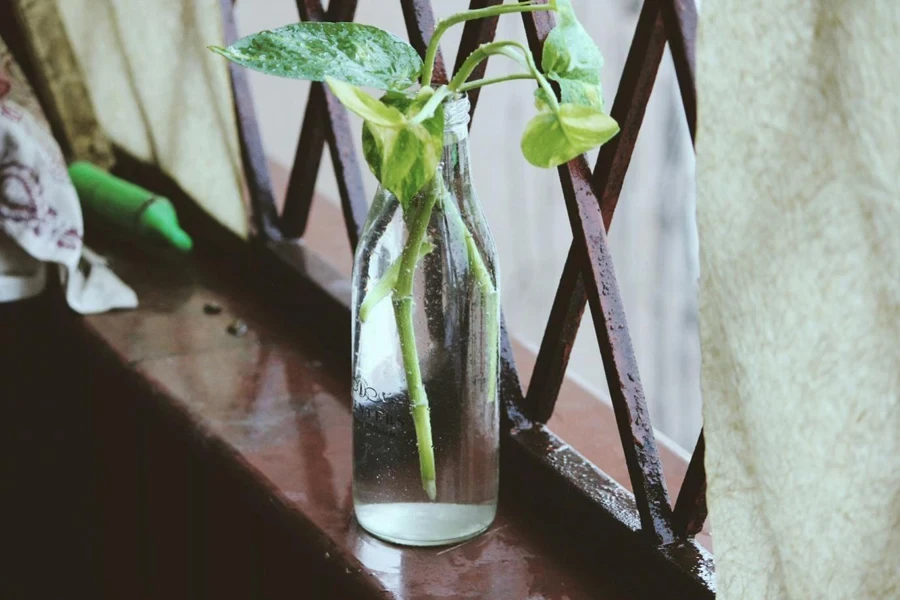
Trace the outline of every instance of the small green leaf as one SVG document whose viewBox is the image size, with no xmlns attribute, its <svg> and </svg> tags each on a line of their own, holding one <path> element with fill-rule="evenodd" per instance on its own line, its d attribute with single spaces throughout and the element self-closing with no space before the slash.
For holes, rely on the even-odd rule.
<svg viewBox="0 0 900 600">
<path fill-rule="evenodd" d="M 227 48 L 213 47 L 209 49 L 243 66 L 272 75 L 323 82 L 327 76 L 356 85 L 386 90 L 404 90 L 415 84 L 423 66 L 422 61 L 415 49 L 402 39 L 376 27 L 353 23 L 302 22 L 248 36 L 239 40 Z"/>
<path fill-rule="evenodd" d="M 369 95 L 359 88 L 343 81 L 327 77 L 326 82 L 331 90 L 348 109 L 369 122 L 386 127 L 398 127 L 403 125 L 405 121 L 404 115 L 397 109 L 387 105 Z"/>
<path fill-rule="evenodd" d="M 556 0 L 559 22 L 549 34 L 543 46 L 542 69 L 548 78 L 559 83 L 562 102 L 592 107 L 599 110 L 603 110 L 603 102 L 600 73 L 603 63 L 602 54 L 577 18 L 569 0 Z M 539 108 L 542 103 L 548 103 L 540 90 L 536 94 Z"/>
<path fill-rule="evenodd" d="M 528 123 L 521 141 L 521 149 L 527 160 L 535 166 L 547 168 L 558 166 L 609 140 L 620 130 L 615 120 L 599 110 L 581 105 L 564 103 L 560 105 L 559 113 L 548 110 L 542 111 Z"/>
<path fill-rule="evenodd" d="M 412 198 L 434 177 L 442 155 L 444 114 L 442 106 L 429 118 L 418 124 L 409 122 L 410 117 L 418 113 L 430 97 L 424 94 L 413 99 L 402 95 L 389 93 L 381 99 L 383 103 L 400 111 L 406 119 L 403 127 L 386 127 L 367 121 L 363 129 L 363 152 L 369 166 L 381 184 L 398 198 L 405 212 Z"/>
</svg>

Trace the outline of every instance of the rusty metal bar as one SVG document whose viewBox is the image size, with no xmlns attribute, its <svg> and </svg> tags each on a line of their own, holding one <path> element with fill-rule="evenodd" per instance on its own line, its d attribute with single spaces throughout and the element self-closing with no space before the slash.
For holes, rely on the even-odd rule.
<svg viewBox="0 0 900 600">
<path fill-rule="evenodd" d="M 692 143 L 696 144 L 697 112 L 697 102 L 695 72 L 696 59 L 695 54 L 698 17 L 695 0 L 654 0 L 659 2 L 672 55 L 686 119 Z M 705 441 L 702 429 L 677 500 L 674 517 L 675 529 L 679 536 L 688 537 L 696 535 L 702 528 L 707 516 L 705 458 Z"/>
<path fill-rule="evenodd" d="M 574 237 L 586 260 L 582 264 L 586 290 L 608 385 L 636 502 L 645 535 L 657 543 L 665 544 L 673 541 L 670 504 L 650 418 L 627 325 L 624 310 L 607 244 L 605 231 L 591 184 L 591 174 L 584 156 L 558 167 Z"/>
<path fill-rule="evenodd" d="M 301 238 L 305 232 L 315 191 L 315 187 L 324 147 L 327 126 L 324 117 L 324 107 L 315 101 L 322 96 L 311 88 L 307 100 L 306 108 L 294 160 L 287 187 L 281 221 L 281 231 L 286 238 Z M 321 21 L 325 19 L 325 13 L 319 0 L 297 0 L 296 4 L 301 21 Z M 313 83 L 312 88 L 320 84 Z"/>
<path fill-rule="evenodd" d="M 284 236 L 288 238 L 298 238 L 304 236 L 315 191 L 316 183 L 325 143 L 327 126 L 324 113 L 324 107 L 317 100 L 324 100 L 324 95 L 320 92 L 321 84 L 313 82 L 311 86 L 307 101 L 305 113 L 292 169 L 290 175 L 286 192 L 281 225 Z"/>
<path fill-rule="evenodd" d="M 254 104 L 244 69 L 236 64 L 229 62 L 228 66 L 238 128 L 239 145 L 250 197 L 251 217 L 256 235 L 264 240 L 275 240 L 282 239 L 278 224 L 278 215 L 267 162 L 259 131 Z M 230 44 L 237 40 L 237 29 L 231 0 L 220 0 L 226 44 Z"/>
<path fill-rule="evenodd" d="M 453 73 L 455 74 L 469 55 L 481 45 L 494 40 L 499 17 L 491 17 L 493 18 L 473 20 L 465 23 Z M 504 0 L 470 0 L 469 9 L 478 9 L 501 4 Z M 470 128 L 481 88 L 476 88 L 468 93 L 470 105 Z M 482 78 L 486 71 L 488 61 L 484 60 L 476 67 L 469 80 L 476 80 Z"/>
<path fill-rule="evenodd" d="M 430 0 L 401 0 L 401 4 L 410 42 L 413 47 L 424 57 L 429 42 L 435 27 L 435 21 Z M 437 51 L 432 80 L 436 83 L 447 83 L 448 79 L 441 51 Z"/>
<path fill-rule="evenodd" d="M 695 0 L 651 0 L 660 4 L 680 90 L 684 109 L 692 141 L 695 142 L 697 117 L 697 102 L 695 82 L 695 53 L 698 16 Z"/>
<path fill-rule="evenodd" d="M 368 213 L 368 209 L 361 169 L 357 159 L 348 112 L 334 94 L 322 84 L 318 84 L 318 88 L 324 97 L 324 103 L 326 107 L 327 119 L 330 125 L 326 132 L 340 197 L 347 232 L 351 247 L 355 251 L 360 236 Z"/>
<path fill-rule="evenodd" d="M 320 83 L 312 83 L 294 162 L 290 175 L 282 220 L 282 230 L 285 237 L 294 238 L 302 236 L 306 229 L 325 142 L 328 142 L 338 184 L 345 224 L 351 247 L 355 248 L 366 218 L 367 206 L 362 176 L 352 139 L 347 112 L 327 88 Z M 357 0 L 333 0 L 326 14 L 318 0 L 297 0 L 298 13 L 303 21 L 352 21 L 357 7 Z"/>
<path fill-rule="evenodd" d="M 600 206 L 605 228 L 609 229 L 657 74 L 666 43 L 665 35 L 658 5 L 652 1 L 645 2 L 640 14 L 611 113 L 620 125 L 620 133 L 601 148 L 593 176 L 594 188 L 600 193 Z M 527 413 L 537 422 L 547 422 L 552 415 L 587 300 L 581 273 L 581 258 L 574 243 L 569 252 L 538 355 L 526 398 Z"/>
<path fill-rule="evenodd" d="M 502 403 L 501 417 L 504 431 L 514 432 L 518 430 L 531 428 L 531 422 L 522 412 L 521 408 L 523 404 L 522 388 L 515 362 L 514 354 L 508 333 L 504 316 L 501 310 L 500 345 L 500 366 L 498 392 L 499 399 Z"/>
<path fill-rule="evenodd" d="M 676 534 L 680 537 L 692 537 L 701 531 L 707 517 L 705 459 L 705 442 L 702 429 L 677 498 L 673 516 L 673 524 Z"/>
<path fill-rule="evenodd" d="M 320 0 L 296 0 L 296 4 L 300 17 L 302 21 L 326 21 L 326 13 L 322 6 Z M 339 1 L 334 4 L 340 4 L 343 3 Z M 355 8 L 355 2 L 351 2 Z"/>
<path fill-rule="evenodd" d="M 601 191 L 600 205 L 605 227 L 609 229 L 636 143 L 665 49 L 666 39 L 662 19 L 655 2 L 646 2 L 641 12 L 610 115 L 620 124 L 620 133 L 601 148 L 593 174 L 593 181 L 596 189 Z"/>
<path fill-rule="evenodd" d="M 522 16 L 528 43 L 535 61 L 539 67 L 542 63 L 542 51 L 543 43 L 549 33 L 555 25 L 555 16 L 549 11 L 540 11 L 531 13 L 523 13 Z M 543 0 L 540 4 L 548 4 L 547 0 Z M 524 2 L 527 0 L 518 0 Z"/>
<path fill-rule="evenodd" d="M 330 0 L 327 15 L 325 20 L 333 22 L 348 21 L 353 21 L 359 0 Z M 305 0 L 309 2 L 313 0 Z"/>
<path fill-rule="evenodd" d="M 671 520 L 672 514 L 655 440 L 622 305 L 606 240 L 606 229 L 592 185 L 592 174 L 583 155 L 558 168 L 576 247 L 583 256 L 582 272 L 616 418 L 644 534 L 655 542 L 665 544 L 675 540 Z M 530 46 L 537 60 L 544 40 L 554 25 L 553 17 L 548 13 L 525 13 L 523 18 Z"/>
<path fill-rule="evenodd" d="M 525 399 L 525 411 L 534 422 L 545 423 L 549 421 L 555 409 L 577 333 L 580 327 L 587 300 L 581 268 L 583 260 L 579 255 L 577 246 L 574 242 L 570 247 L 537 356 Z"/>
</svg>

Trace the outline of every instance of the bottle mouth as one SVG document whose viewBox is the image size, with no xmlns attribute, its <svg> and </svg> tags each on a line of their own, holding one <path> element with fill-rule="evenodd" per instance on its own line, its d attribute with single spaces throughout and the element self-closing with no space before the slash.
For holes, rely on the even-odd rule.
<svg viewBox="0 0 900 600">
<path fill-rule="evenodd" d="M 444 127 L 445 131 L 468 125 L 469 119 L 470 104 L 466 93 L 456 93 L 446 98 L 443 102 L 444 112 Z"/>
</svg>

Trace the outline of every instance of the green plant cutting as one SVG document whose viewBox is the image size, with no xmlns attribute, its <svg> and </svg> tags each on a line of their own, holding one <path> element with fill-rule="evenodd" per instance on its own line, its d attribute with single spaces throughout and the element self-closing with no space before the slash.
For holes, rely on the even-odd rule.
<svg viewBox="0 0 900 600">
<path fill-rule="evenodd" d="M 267 74 L 323 82 L 348 109 L 364 119 L 362 143 L 365 160 L 383 188 L 398 198 L 408 233 L 401 255 L 367 294 L 360 307 L 359 318 L 364 321 L 379 302 L 391 296 L 417 442 L 423 489 L 432 501 L 436 496 L 436 473 L 428 400 L 417 357 L 412 296 L 414 276 L 418 263 L 433 247 L 425 237 L 433 208 L 447 193 L 439 171 L 443 145 L 444 101 L 474 89 L 511 80 L 531 79 L 536 83 L 535 98 L 536 115 L 526 124 L 520 145 L 524 157 L 536 167 L 556 167 L 610 140 L 620 128 L 604 110 L 600 78 L 603 56 L 577 18 L 569 0 L 551 0 L 547 3 L 520 2 L 464 11 L 438 21 L 423 60 L 409 43 L 377 27 L 354 23 L 303 22 L 251 35 L 225 48 L 210 48 L 233 62 Z M 529 50 L 516 41 L 499 41 L 483 44 L 470 54 L 449 83 L 436 86 L 432 79 L 439 42 L 449 27 L 471 20 L 535 11 L 554 11 L 558 22 L 544 41 L 540 70 Z M 487 300 L 486 309 L 496 316 L 497 296 L 488 270 L 461 216 L 447 203 L 454 226 L 464 230 L 470 270 Z M 515 62 L 521 71 L 501 77 L 469 80 L 479 63 L 497 54 Z M 490 382 L 489 402 L 496 398 L 498 348 L 488 348 Z M 487 338 L 497 344 L 499 325 L 492 316 Z M 367 94 L 362 86 L 384 91 L 380 99 Z M 558 96 L 550 81 L 558 84 Z"/>
</svg>

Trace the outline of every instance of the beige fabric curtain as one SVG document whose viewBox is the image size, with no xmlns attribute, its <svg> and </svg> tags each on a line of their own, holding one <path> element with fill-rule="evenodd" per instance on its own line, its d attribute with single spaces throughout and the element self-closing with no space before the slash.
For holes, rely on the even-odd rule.
<svg viewBox="0 0 900 600">
<path fill-rule="evenodd" d="M 900 598 L 900 242 L 900 3 L 895 0 L 716 0 L 703 3 L 698 54 L 698 82 L 701 106 L 698 142 L 698 222 L 701 250 L 701 327 L 709 499 L 720 599 Z"/>
<path fill-rule="evenodd" d="M 175 179 L 183 189 L 220 222 L 242 236 L 247 236 L 247 221 L 243 198 L 243 178 L 226 60 L 206 50 L 207 45 L 223 43 L 220 0 L 56 0 L 61 15 L 87 82 L 98 120 L 113 142 L 141 160 L 155 164 L 165 173 Z M 36 0 L 18 0 L 26 5 Z"/>
</svg>

